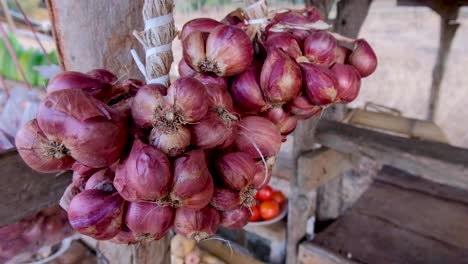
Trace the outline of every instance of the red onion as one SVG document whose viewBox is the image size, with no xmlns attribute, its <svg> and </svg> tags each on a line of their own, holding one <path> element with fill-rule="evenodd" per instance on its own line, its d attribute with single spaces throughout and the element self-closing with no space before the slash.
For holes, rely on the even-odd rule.
<svg viewBox="0 0 468 264">
<path fill-rule="evenodd" d="M 115 174 L 113 171 L 107 168 L 108 169 L 103 169 L 93 174 L 87 181 L 85 186 L 85 190 L 96 189 L 111 193 L 115 192 L 115 189 L 113 185 L 114 174 Z"/>
<path fill-rule="evenodd" d="M 243 8 L 238 8 L 228 14 L 221 22 L 226 24 L 240 27 L 247 26 L 248 15 L 246 13 Z"/>
<path fill-rule="evenodd" d="M 133 104 L 131 110 L 133 121 L 138 128 L 149 128 L 157 125 L 162 118 L 163 112 L 172 107 L 165 101 L 164 97 L 166 88 L 162 85 L 158 84 L 149 84 L 151 85 L 146 85 L 139 89 L 135 96 Z"/>
<path fill-rule="evenodd" d="M 358 39 L 355 43 L 355 47 L 353 51 L 349 56 L 348 60 L 349 64 L 353 65 L 358 70 L 362 77 L 367 77 L 375 71 L 377 67 L 377 58 L 373 50 L 365 39 Z"/>
<path fill-rule="evenodd" d="M 278 128 L 272 122 L 265 118 L 256 116 L 250 116 L 242 119 L 239 123 L 239 128 L 235 144 L 239 150 L 247 153 L 254 158 L 269 157 L 274 156 L 278 153 L 281 143 L 281 134 Z"/>
<path fill-rule="evenodd" d="M 241 203 L 241 201 L 238 190 L 237 192 L 227 188 L 217 187 L 214 190 L 213 196 L 210 203 L 213 207 L 220 211 L 227 211 L 232 210 L 239 206 Z"/>
<path fill-rule="evenodd" d="M 248 224 L 252 215 L 252 213 L 250 209 L 246 207 L 242 206 L 238 206 L 237 208 L 232 210 L 228 211 L 221 212 L 221 218 L 220 225 L 226 228 L 233 229 L 239 229 L 243 227 Z"/>
<path fill-rule="evenodd" d="M 227 79 L 222 77 L 209 75 L 205 74 L 196 73 L 193 77 L 194 78 L 201 82 L 205 87 L 210 84 L 220 85 L 221 86 L 222 86 L 225 90 L 228 85 L 228 83 Z M 209 89 L 207 88 L 206 88 L 207 90 Z"/>
<path fill-rule="evenodd" d="M 337 45 L 335 51 L 335 63 L 344 64 L 347 60 L 349 56 L 352 52 L 353 51 L 348 48 L 343 46 Z"/>
<path fill-rule="evenodd" d="M 189 123 L 193 123 L 202 119 L 206 114 L 208 110 L 208 105 L 202 103 L 207 96 L 205 86 L 195 78 L 188 77 L 184 77 L 174 81 L 167 91 L 168 102 L 173 106 L 175 112 L 167 112 L 165 115 L 166 120 L 171 121 L 176 121 L 180 119 L 182 123 L 188 122 Z"/>
<path fill-rule="evenodd" d="M 262 69 L 260 77 L 260 83 L 265 100 L 274 104 L 283 104 L 299 95 L 302 85 L 302 81 L 301 70 L 294 60 L 289 57 L 286 53 L 279 49 L 272 48 L 268 50 L 268 54 Z"/>
<path fill-rule="evenodd" d="M 118 193 L 110 194 L 100 190 L 85 190 L 73 198 L 68 209 L 68 218 L 71 225 L 74 229 L 82 234 L 92 237 L 99 240 L 105 240 L 114 237 L 119 231 L 122 223 L 122 219 L 124 202 Z"/>
<path fill-rule="evenodd" d="M 178 72 L 181 78 L 182 77 L 193 77 L 193 76 L 198 73 L 195 71 L 186 63 L 184 59 L 181 59 L 178 65 Z"/>
<path fill-rule="evenodd" d="M 84 190 L 87 181 L 90 176 L 84 176 L 75 171 L 74 170 L 72 177 L 72 185 L 79 189 L 80 190 Z"/>
<path fill-rule="evenodd" d="M 158 240 L 165 236 L 172 224 L 174 216 L 174 209 L 169 206 L 160 206 L 150 203 L 140 203 L 130 202 L 128 205 L 125 217 L 125 223 L 139 241 L 149 241 Z"/>
<path fill-rule="evenodd" d="M 199 209 L 205 207 L 209 202 L 213 194 L 213 190 L 214 188 L 212 178 L 207 166 L 204 150 L 195 150 L 183 154 L 174 161 L 174 176 L 170 198 L 174 207 L 177 208 L 181 207 L 186 208 Z"/>
<path fill-rule="evenodd" d="M 256 73 L 256 69 L 253 67 L 245 72 L 239 75 L 234 77 L 232 84 L 230 88 L 230 92 L 236 108 L 243 112 L 248 113 L 255 113 L 265 107 L 266 103 L 263 96 L 260 86 L 259 74 Z"/>
<path fill-rule="evenodd" d="M 230 146 L 234 142 L 236 134 L 237 129 L 236 125 L 237 117 L 230 113 L 225 111 L 220 113 L 210 111 L 200 122 L 192 127 L 192 145 L 202 149 L 223 148 Z"/>
<path fill-rule="evenodd" d="M 174 157 L 184 152 L 190 144 L 191 140 L 191 134 L 190 130 L 186 127 L 182 125 L 176 125 L 173 127 L 157 127 L 153 128 L 149 137 L 149 141 L 151 145 L 156 147 L 164 153 L 170 157 Z"/>
<path fill-rule="evenodd" d="M 302 25 L 311 23 L 316 21 L 319 19 L 313 20 L 316 18 L 310 17 L 310 18 L 305 16 L 299 12 L 294 10 L 290 10 L 286 12 L 276 13 L 272 20 L 274 24 L 275 23 L 280 23 L 294 25 Z"/>
<path fill-rule="evenodd" d="M 81 177 L 88 177 L 101 169 L 99 168 L 92 168 L 84 165 L 77 162 L 75 162 L 72 166 L 72 170 L 77 173 L 81 175 Z"/>
<path fill-rule="evenodd" d="M 74 163 L 74 159 L 70 156 L 70 152 L 58 138 L 51 137 L 49 138 L 43 133 L 39 127 L 36 119 L 34 119 L 21 126 L 17 133 L 15 140 L 15 144 L 18 152 L 25 163 L 34 170 L 42 172 L 57 172 L 63 170 L 70 169 Z"/>
<path fill-rule="evenodd" d="M 361 77 L 359 73 L 356 68 L 350 65 L 340 64 L 335 64 L 331 69 L 335 74 L 338 81 L 337 98 L 339 102 L 347 103 L 351 102 L 356 99 L 359 93 L 360 89 L 361 81 Z"/>
<path fill-rule="evenodd" d="M 253 46 L 247 34 L 240 29 L 234 26 L 225 25 L 221 25 L 214 28 L 209 34 L 205 42 L 204 33 L 195 31 L 190 34 L 184 39 L 183 44 L 184 59 L 192 68 L 201 73 L 213 73 L 219 76 L 232 76 L 244 72 L 249 66 L 253 58 Z"/>
<path fill-rule="evenodd" d="M 128 129 L 127 121 L 127 117 L 122 115 L 103 103 L 97 100 L 80 90 L 61 90 L 49 94 L 40 104 L 37 115 L 37 123 L 45 135 L 49 138 L 53 138 L 55 142 L 60 142 L 59 148 L 62 153 L 67 153 L 77 161 L 86 166 L 94 168 L 101 168 L 109 166 L 116 162 L 120 157 L 126 145 Z"/>
<path fill-rule="evenodd" d="M 104 101 L 110 97 L 112 93 L 112 85 L 104 79 L 99 79 L 92 77 L 92 75 L 96 76 L 96 73 L 91 73 L 91 75 L 84 74 L 79 72 L 70 71 L 66 71 L 57 75 L 48 83 L 47 92 L 49 94 L 59 90 L 74 89 L 82 90 L 99 100 Z"/>
<path fill-rule="evenodd" d="M 335 38 L 329 33 L 325 31 L 321 30 L 317 30 L 312 32 L 307 38 L 304 43 L 304 56 L 308 58 L 311 63 L 321 65 L 328 67 L 335 61 L 335 53 L 337 45 Z"/>
<path fill-rule="evenodd" d="M 312 103 L 319 106 L 326 106 L 331 104 L 335 102 L 337 96 L 338 82 L 333 72 L 327 68 L 317 65 L 306 63 L 301 63 L 300 65 L 302 69 L 304 80 L 304 85 L 306 89 L 307 94 Z"/>
<path fill-rule="evenodd" d="M 160 151 L 152 146 L 144 144 L 140 140 L 135 139 L 129 156 L 118 166 L 115 174 L 114 185 L 117 190 L 125 200 L 135 202 L 151 201 L 152 202 L 159 202 L 169 194 L 172 177 L 170 163 L 167 157 Z"/>
<path fill-rule="evenodd" d="M 309 98 L 305 95 L 297 96 L 294 100 L 290 101 L 286 108 L 292 114 L 298 119 L 305 120 L 321 112 L 322 111 L 322 107 L 312 104 L 312 103 Z"/>
<path fill-rule="evenodd" d="M 220 215 L 218 211 L 214 208 L 208 205 L 208 206 L 198 210 L 182 208 L 176 210 L 174 221 L 174 231 L 178 234 L 197 241 L 198 242 L 207 238 L 215 234 L 219 226 L 220 222 Z"/>
<path fill-rule="evenodd" d="M 256 170 L 255 166 L 255 162 L 253 158 L 248 154 L 243 152 L 232 152 L 224 155 L 216 161 L 215 166 L 219 175 L 223 181 L 224 184 L 231 189 L 240 191 L 248 185 L 249 185 L 253 178 Z"/>
<path fill-rule="evenodd" d="M 291 115 L 284 111 L 284 109 L 280 107 L 277 107 L 269 109 L 264 116 L 271 121 L 277 126 L 280 131 L 281 135 L 287 135 L 294 131 L 296 127 L 297 123 L 297 118 Z"/>
<path fill-rule="evenodd" d="M 256 164 L 256 172 L 254 178 L 252 179 L 252 183 L 255 189 L 258 190 L 267 185 L 271 179 L 273 167 L 275 163 L 276 159 L 275 157 L 270 157 L 266 159 L 266 169 L 265 167 L 265 163 L 262 161 L 257 161 Z"/>
<path fill-rule="evenodd" d="M 210 18 L 198 18 L 189 21 L 185 23 L 180 33 L 180 38 L 183 42 L 189 34 L 195 31 L 198 31 L 207 33 L 211 32 L 214 28 L 220 25 L 222 25 L 222 23 Z"/>
<path fill-rule="evenodd" d="M 311 32 L 310 30 L 298 29 L 293 29 L 289 32 L 298 40 L 298 43 L 301 44 L 301 48 L 302 47 L 304 42 L 310 34 Z"/>
<path fill-rule="evenodd" d="M 70 203 L 75 196 L 81 192 L 80 189 L 73 184 L 70 184 L 65 190 L 59 202 L 60 207 L 64 209 L 66 211 L 68 211 L 70 204 Z"/>
<path fill-rule="evenodd" d="M 302 56 L 302 51 L 296 38 L 294 37 L 290 34 L 286 32 L 277 32 L 279 33 L 274 33 L 269 35 L 265 44 L 267 48 L 276 48 L 281 49 L 285 52 L 291 57 L 295 59 L 301 56 Z"/>
<path fill-rule="evenodd" d="M 95 69 L 86 73 L 86 75 L 106 83 L 110 83 L 111 84 L 117 82 L 118 79 L 114 74 L 107 70 L 103 69 Z"/>
<path fill-rule="evenodd" d="M 109 242 L 120 244 L 128 244 L 126 245 L 135 244 L 141 242 L 139 238 L 137 238 L 135 234 L 131 231 L 124 225 L 123 225 L 121 230 L 118 232 L 116 236 L 109 240 Z"/>
</svg>

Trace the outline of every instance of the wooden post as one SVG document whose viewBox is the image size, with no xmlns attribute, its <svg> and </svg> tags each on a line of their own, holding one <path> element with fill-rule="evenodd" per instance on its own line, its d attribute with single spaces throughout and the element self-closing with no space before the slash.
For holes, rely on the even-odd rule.
<svg viewBox="0 0 468 264">
<path fill-rule="evenodd" d="M 6 18 L 7 18 L 8 28 L 9 28 L 9 32 L 12 33 L 15 31 L 15 24 L 13 19 L 10 13 L 10 11 L 6 0 L 0 0 L 0 3 L 1 5 Z"/>
<path fill-rule="evenodd" d="M 124 76 L 141 79 L 141 75 L 135 65 L 130 53 L 131 48 L 140 50 L 138 42 L 132 35 L 132 30 L 144 28 L 142 12 L 144 0 L 128 1 L 101 0 L 97 1 L 93 0 L 68 1 L 56 0 L 48 0 L 49 9 L 54 28 L 54 34 L 57 42 L 57 46 L 62 65 L 67 70 L 88 71 L 95 68 L 104 68 L 116 73 L 119 77 Z M 96 247 L 102 253 L 103 257 L 111 263 L 133 264 L 142 263 L 166 264 L 170 262 L 169 237 L 167 236 L 161 240 L 132 246 L 122 245 L 116 245 L 109 242 L 101 241 L 97 242 Z"/>
</svg>

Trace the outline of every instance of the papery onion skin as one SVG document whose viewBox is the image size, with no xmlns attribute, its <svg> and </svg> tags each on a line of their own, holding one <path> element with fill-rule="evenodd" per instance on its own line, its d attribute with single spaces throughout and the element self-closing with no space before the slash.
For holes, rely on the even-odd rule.
<svg viewBox="0 0 468 264">
<path fill-rule="evenodd" d="M 195 71 L 201 73 L 206 73 L 211 72 L 212 68 L 212 62 L 208 62 L 206 58 L 206 40 L 209 34 L 199 31 L 194 31 L 187 36 L 182 43 L 183 55 L 183 59 L 187 64 L 191 68 Z M 210 67 L 209 70 L 206 70 L 206 67 Z"/>
<path fill-rule="evenodd" d="M 256 169 L 254 160 L 249 154 L 242 152 L 232 152 L 224 155 L 214 163 L 219 176 L 223 181 L 226 186 L 234 190 L 240 191 L 250 184 L 255 174 Z"/>
<path fill-rule="evenodd" d="M 234 111 L 233 105 L 233 101 L 231 96 L 227 90 L 226 86 L 219 85 L 215 84 L 209 84 L 204 87 L 206 87 L 206 91 L 208 95 L 210 106 L 210 110 L 215 111 L 226 111 L 230 112 Z"/>
<path fill-rule="evenodd" d="M 225 25 L 221 25 L 212 30 L 206 42 L 206 57 L 212 64 L 208 72 L 212 72 L 219 76 L 231 76 L 239 74 L 248 69 L 253 59 L 253 48 L 250 39 L 244 31 L 234 26 Z"/>
<path fill-rule="evenodd" d="M 278 153 L 281 143 L 281 133 L 274 123 L 265 118 L 257 116 L 250 116 L 242 119 L 239 123 L 238 133 L 235 142 L 235 144 L 239 150 L 247 153 L 254 158 L 269 157 L 274 156 Z M 260 152 L 258 152 L 256 148 L 258 148 Z"/>
<path fill-rule="evenodd" d="M 325 31 L 321 30 L 317 30 L 312 32 L 307 38 L 304 42 L 304 56 L 308 58 L 311 63 L 321 65 L 328 67 L 334 63 L 335 59 L 335 54 L 337 45 L 336 40 L 331 34 Z"/>
<path fill-rule="evenodd" d="M 149 137 L 149 143 L 157 148 L 170 157 L 174 157 L 178 155 L 183 153 L 189 146 L 191 141 L 191 134 L 190 130 L 186 127 L 182 125 L 178 125 L 173 128 L 159 128 L 157 127 L 153 128 Z"/>
<path fill-rule="evenodd" d="M 311 102 L 316 105 L 321 106 L 326 106 L 331 104 L 335 102 L 337 96 L 338 82 L 333 72 L 327 68 L 323 67 L 323 66 L 306 63 L 301 63 L 300 65 L 302 69 L 304 81 L 304 85 L 306 89 L 307 94 Z"/>
<path fill-rule="evenodd" d="M 237 128 L 235 120 L 231 120 L 227 118 L 223 120 L 219 114 L 214 112 L 209 112 L 205 117 L 191 128 L 192 134 L 192 145 L 202 149 L 223 148 L 230 146 L 234 142 L 236 135 Z"/>
<path fill-rule="evenodd" d="M 25 163 L 34 170 L 41 172 L 57 172 L 71 168 L 75 161 L 69 154 L 69 150 L 60 143 L 59 139 L 49 140 L 39 127 L 36 119 L 29 121 L 20 127 L 15 138 L 15 144 L 18 152 Z"/>
<path fill-rule="evenodd" d="M 339 102 L 345 103 L 349 103 L 356 99 L 359 93 L 361 84 L 361 77 L 359 73 L 354 66 L 350 65 L 340 64 L 335 64 L 331 69 L 335 74 L 338 81 L 337 98 Z"/>
<path fill-rule="evenodd" d="M 276 48 L 281 49 L 285 52 L 291 57 L 295 59 L 303 55 L 297 39 L 290 34 L 286 32 L 276 32 L 269 35 L 265 44 L 267 48 Z"/>
<path fill-rule="evenodd" d="M 240 206 L 241 202 L 239 194 L 239 192 L 226 188 L 220 187 L 216 187 L 214 191 L 213 196 L 210 203 L 213 207 L 220 211 L 227 211 L 232 210 L 239 206 Z"/>
<path fill-rule="evenodd" d="M 172 206 L 176 208 L 180 208 L 199 209 L 204 207 L 209 204 L 212 198 L 214 190 L 214 184 L 213 180 L 210 176 L 204 187 L 197 193 L 188 197 L 182 199 L 173 195 L 171 198 Z"/>
<path fill-rule="evenodd" d="M 207 18 L 198 18 L 189 21 L 185 23 L 180 33 L 180 37 L 183 42 L 187 36 L 191 33 L 195 31 L 206 32 L 210 32 L 216 27 L 220 25 L 222 25 L 222 23 L 213 19 Z"/>
<path fill-rule="evenodd" d="M 218 229 L 220 222 L 220 215 L 218 211 L 213 207 L 209 205 L 201 209 L 197 210 L 181 208 L 176 210 L 173 227 L 174 231 L 178 234 L 197 241 L 198 242 L 207 238 L 215 234 Z"/>
<path fill-rule="evenodd" d="M 193 76 L 198 73 L 190 67 L 182 57 L 178 65 L 178 72 L 181 78 L 182 77 L 193 77 Z"/>
<path fill-rule="evenodd" d="M 243 206 L 238 206 L 238 207 L 234 209 L 229 211 L 225 211 L 221 212 L 221 218 L 220 225 L 226 228 L 233 229 L 239 229 L 243 227 L 248 224 L 252 215 L 251 211 L 247 207 Z"/>
<path fill-rule="evenodd" d="M 313 116 L 318 114 L 324 109 L 320 106 L 314 105 L 310 100 L 307 95 L 301 95 L 290 101 L 286 107 L 287 111 L 294 115 L 297 119 L 304 120 L 308 119 Z"/>
<path fill-rule="evenodd" d="M 69 150 L 70 156 L 83 165 L 94 168 L 101 168 L 109 166 L 118 161 L 126 145 L 128 131 L 127 116 L 125 116 L 80 90 L 72 90 L 70 89 L 57 91 L 49 94 L 40 104 L 37 115 L 37 123 L 47 137 L 60 139 L 60 142 Z"/>
<path fill-rule="evenodd" d="M 133 122 L 139 128 L 149 128 L 155 126 L 162 117 L 164 111 L 171 107 L 164 99 L 165 93 L 166 88 L 162 85 L 158 84 L 151 84 L 141 87 L 135 96 L 132 106 L 131 110 Z"/>
<path fill-rule="evenodd" d="M 72 183 L 74 186 L 80 190 L 84 190 L 87 181 L 90 176 L 84 176 L 80 174 L 79 173 L 74 171 L 72 177 Z"/>
<path fill-rule="evenodd" d="M 348 48 L 343 46 L 337 45 L 335 51 L 335 63 L 344 64 L 347 60 L 349 56 L 352 52 L 353 51 Z"/>
<path fill-rule="evenodd" d="M 115 236 L 119 231 L 122 224 L 124 202 L 118 193 L 113 194 L 109 194 L 103 191 L 97 190 L 86 190 L 74 197 L 71 202 L 68 211 L 68 217 L 70 224 L 74 229 L 82 234 L 92 237 L 98 240 L 106 240 Z"/>
<path fill-rule="evenodd" d="M 129 202 L 125 215 L 125 224 L 140 241 L 147 241 L 158 240 L 165 236 L 172 224 L 175 212 L 173 207 L 167 206 L 161 206 L 150 203 L 141 203 Z"/>
<path fill-rule="evenodd" d="M 256 74 L 256 69 L 252 68 L 239 75 L 234 77 L 232 84 L 230 88 L 230 92 L 236 108 L 243 112 L 248 113 L 255 113 L 265 107 L 266 103 L 263 97 L 262 91 L 260 87 L 260 81 L 257 74 Z"/>
<path fill-rule="evenodd" d="M 118 165 L 115 175 L 114 181 L 114 185 L 117 190 L 125 200 L 135 202 L 151 201 L 152 202 L 158 201 L 166 197 L 169 193 L 172 179 L 170 162 L 164 154 L 153 146 L 147 145 L 135 138 L 130 154 L 122 163 Z"/>
<path fill-rule="evenodd" d="M 284 135 L 290 134 L 296 128 L 297 122 L 297 118 L 289 114 L 281 107 L 270 108 L 265 114 L 265 117 L 271 121 L 277 126 L 280 131 L 281 134 Z"/>
<path fill-rule="evenodd" d="M 107 168 L 99 171 L 95 173 L 86 181 L 85 190 L 96 189 L 111 193 L 115 192 L 116 191 L 113 185 L 114 174 L 116 174 L 111 170 Z"/>
<path fill-rule="evenodd" d="M 377 57 L 373 50 L 367 41 L 363 39 L 358 39 L 355 43 L 356 46 L 352 53 L 349 56 L 348 60 L 349 64 L 353 65 L 359 72 L 363 78 L 368 76 L 372 74 L 376 70 L 378 62 L 377 61 Z"/>
<path fill-rule="evenodd" d="M 227 78 L 216 76 L 198 73 L 197 73 L 192 77 L 194 78 L 201 82 L 204 86 L 205 85 L 206 90 L 210 89 L 206 86 L 213 84 L 222 86 L 225 90 L 228 85 L 228 83 Z"/>
<path fill-rule="evenodd" d="M 81 190 L 73 184 L 70 184 L 65 190 L 59 202 L 60 207 L 66 211 L 68 211 L 70 204 L 70 203 L 75 196 L 81 192 Z"/>
<path fill-rule="evenodd" d="M 112 94 L 112 85 L 105 80 L 97 79 L 89 75 L 80 72 L 72 71 L 66 71 L 57 75 L 49 81 L 47 88 L 47 93 L 49 94 L 59 90 L 74 89 L 82 90 L 99 100 L 104 101 L 109 98 Z"/>
<path fill-rule="evenodd" d="M 117 82 L 118 78 L 114 74 L 107 70 L 103 69 L 94 69 L 86 73 L 86 75 L 104 82 L 112 84 L 116 82 Z"/>
<path fill-rule="evenodd" d="M 260 77 L 260 85 L 262 89 L 265 100 L 270 103 L 275 104 L 283 104 L 299 95 L 301 90 L 302 82 L 301 70 L 294 60 L 283 51 L 279 49 L 272 48 L 268 50 L 268 54 L 262 69 Z"/>
<path fill-rule="evenodd" d="M 173 207 L 179 207 L 184 204 L 184 200 L 187 200 L 200 193 L 204 188 L 207 193 L 203 193 L 203 196 L 210 196 L 206 203 L 207 205 L 213 194 L 213 188 L 206 190 L 207 184 L 211 180 L 211 175 L 208 169 L 204 150 L 192 150 L 194 151 L 187 152 L 177 158 L 174 162 L 174 168 L 173 181 L 170 198 L 174 203 Z"/>
<path fill-rule="evenodd" d="M 276 159 L 275 157 L 271 157 L 267 159 L 266 160 L 266 164 L 267 168 L 265 168 L 265 163 L 262 161 L 257 161 L 256 164 L 256 172 L 252 182 L 253 185 L 256 190 L 259 190 L 268 184 L 272 176 L 273 167 L 275 163 Z"/>
<path fill-rule="evenodd" d="M 109 240 L 109 242 L 120 244 L 127 244 L 127 245 L 139 243 L 141 242 L 141 239 L 140 239 L 133 234 L 134 233 L 127 228 L 129 227 L 123 226 L 122 225 L 122 229 L 118 232 L 116 236 Z"/>
<path fill-rule="evenodd" d="M 182 122 L 194 123 L 202 119 L 206 114 L 208 110 L 208 104 L 201 103 L 206 99 L 207 95 L 205 86 L 199 81 L 197 79 L 189 77 L 183 77 L 173 82 L 167 91 L 168 102 L 173 105 L 175 113 L 173 117 L 166 117 L 170 122 L 172 118 L 180 117 Z"/>
</svg>

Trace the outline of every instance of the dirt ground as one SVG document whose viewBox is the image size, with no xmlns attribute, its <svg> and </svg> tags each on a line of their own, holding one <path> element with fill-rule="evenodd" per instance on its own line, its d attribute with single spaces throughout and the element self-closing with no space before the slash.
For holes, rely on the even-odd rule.
<svg viewBox="0 0 468 264">
<path fill-rule="evenodd" d="M 379 66 L 375 74 L 363 81 L 362 91 L 358 99 L 350 106 L 355 107 L 363 106 L 367 102 L 373 102 L 401 110 L 405 116 L 424 119 L 427 113 L 432 71 L 435 62 L 439 37 L 439 17 L 427 7 L 396 7 L 396 1 L 380 0 L 374 0 L 368 17 L 361 31 L 360 36 L 367 39 L 373 46 L 378 56 Z M 466 68 L 468 64 L 468 9 L 462 9 L 459 18 L 461 25 L 454 40 L 441 90 L 440 105 L 436 115 L 436 123 L 443 128 L 452 144 L 460 146 L 468 147 L 468 135 L 466 131 L 468 118 L 468 107 L 464 104 L 468 94 L 468 76 Z M 178 28 L 182 28 L 183 23 L 195 17 L 209 17 L 220 19 L 226 11 L 222 9 L 216 11 L 204 10 L 204 13 L 196 12 L 189 14 L 176 14 L 176 21 Z M 180 50 L 180 42 L 176 41 L 174 44 L 175 60 L 177 63 L 181 57 Z M 177 69 L 173 67 L 173 74 Z"/>
</svg>

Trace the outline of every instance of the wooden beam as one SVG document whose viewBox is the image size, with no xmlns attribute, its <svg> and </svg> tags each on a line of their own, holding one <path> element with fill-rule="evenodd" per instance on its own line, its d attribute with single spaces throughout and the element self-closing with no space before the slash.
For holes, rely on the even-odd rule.
<svg viewBox="0 0 468 264">
<path fill-rule="evenodd" d="M 300 264 L 349 264 L 356 263 L 345 258 L 330 251 L 323 247 L 321 247 L 310 242 L 304 242 L 299 245 L 298 262 Z"/>
<path fill-rule="evenodd" d="M 316 138 L 318 142 L 328 147 L 342 152 L 367 156 L 385 164 L 400 168 L 411 173 L 431 180 L 440 183 L 463 188 L 468 188 L 468 150 L 440 143 L 434 142 L 422 141 L 384 134 L 366 129 L 351 126 L 333 121 L 323 120 L 318 124 Z"/>
<path fill-rule="evenodd" d="M 366 18 L 369 11 L 372 0 L 342 0 L 337 3 L 337 16 L 334 23 L 334 31 L 336 32 L 352 38 L 356 38 Z"/>
<path fill-rule="evenodd" d="M 0 204 L 0 227 L 14 223 L 29 215 L 37 212 L 42 209 L 46 208 L 58 202 L 64 191 L 71 181 L 71 173 L 68 172 L 56 175 L 54 174 L 45 174 L 36 172 L 26 166 L 14 148 L 0 153 L 0 168 L 2 168 L 2 172 L 0 175 L 0 198 L 2 202 Z"/>
</svg>

